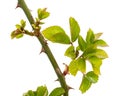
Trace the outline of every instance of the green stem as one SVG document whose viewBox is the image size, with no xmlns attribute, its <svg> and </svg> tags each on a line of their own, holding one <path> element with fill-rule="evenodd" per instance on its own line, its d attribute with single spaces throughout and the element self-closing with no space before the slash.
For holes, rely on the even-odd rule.
<svg viewBox="0 0 120 96">
<path fill-rule="evenodd" d="M 39 31 L 39 35 L 37 36 L 36 36 L 41 44 L 50 61 L 58 78 L 62 88 L 64 88 L 65 91 L 64 96 L 68 96 L 68 87 L 65 80 L 64 76 L 61 71 L 52 53 L 49 47 L 45 41 L 45 40 L 41 33 Z M 32 27 L 32 24 L 36 23 L 35 22 L 26 4 L 24 1 L 25 0 L 18 0 L 18 6 L 22 8 L 28 19 Z M 35 29 L 34 31 L 36 31 Z"/>
<path fill-rule="evenodd" d="M 30 22 L 31 26 L 32 26 L 32 23 L 33 25 L 35 21 L 34 20 L 26 4 L 24 0 L 18 0 L 18 5 L 17 6 L 23 9 L 24 12 L 27 17 L 29 22 Z M 33 28 L 34 27 L 32 27 L 32 28 Z"/>
</svg>

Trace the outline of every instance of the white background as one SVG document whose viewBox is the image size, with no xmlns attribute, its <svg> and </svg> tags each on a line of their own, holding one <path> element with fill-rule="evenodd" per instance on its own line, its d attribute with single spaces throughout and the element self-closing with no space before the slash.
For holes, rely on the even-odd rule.
<svg viewBox="0 0 120 96">
<path fill-rule="evenodd" d="M 90 28 L 94 30 L 95 33 L 99 32 L 103 32 L 102 38 L 109 44 L 109 48 L 105 48 L 109 56 L 108 59 L 104 60 L 103 64 L 101 68 L 101 75 L 97 84 L 93 85 L 89 91 L 82 95 L 78 89 L 81 81 L 81 77 L 79 73 L 75 79 L 73 76 L 67 76 L 68 85 L 72 86 L 77 90 L 70 90 L 70 96 L 119 96 L 120 94 L 119 90 L 120 82 L 119 74 L 120 72 L 119 56 L 120 52 L 120 47 L 119 43 L 120 39 L 120 4 L 119 0 L 25 0 L 28 6 L 34 16 L 36 16 L 36 11 L 38 8 L 42 8 L 46 7 L 51 14 L 49 18 L 45 20 L 46 24 L 47 25 L 43 25 L 43 29 L 44 28 L 51 25 L 59 25 L 64 28 L 68 35 L 69 33 L 69 26 L 68 21 L 70 16 L 74 17 L 79 23 L 81 28 L 81 33 L 84 37 L 86 35 L 86 31 Z M 15 40 L 17 39 L 11 40 L 10 33 L 15 29 L 14 25 L 18 23 L 22 18 L 28 22 L 23 12 L 20 8 L 15 9 L 18 0 L 2 0 L 0 4 L 0 13 L 1 11 L 0 18 L 0 96 L 22 96 L 23 93 L 30 89 L 35 90 L 38 86 L 43 85 L 47 85 L 50 92 L 54 87 L 59 86 L 59 83 L 53 81 L 57 78 L 50 63 L 48 59 L 44 53 L 40 54 L 41 46 L 38 41 L 35 37 L 25 36 L 21 39 Z M 53 44 L 50 42 L 48 42 L 50 47 L 56 58 L 62 70 L 64 69 L 63 63 L 68 63 L 69 59 L 66 57 L 64 57 L 64 51 L 68 46 L 65 45 Z M 31 29 L 29 23 L 27 27 L 30 31 Z"/>
</svg>

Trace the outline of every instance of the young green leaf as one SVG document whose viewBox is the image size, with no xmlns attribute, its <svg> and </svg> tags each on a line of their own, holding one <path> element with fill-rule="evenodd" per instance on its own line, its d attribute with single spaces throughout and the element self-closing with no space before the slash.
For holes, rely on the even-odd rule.
<svg viewBox="0 0 120 96">
<path fill-rule="evenodd" d="M 22 28 L 24 29 L 26 25 L 26 22 L 22 19 L 20 22 Z"/>
<path fill-rule="evenodd" d="M 16 35 L 16 39 L 22 38 L 23 37 L 23 33 L 18 34 Z"/>
<path fill-rule="evenodd" d="M 96 49 L 95 51 L 97 52 L 93 54 L 95 55 L 95 56 L 102 59 L 108 58 L 108 55 L 107 54 L 104 50 L 100 49 Z"/>
<path fill-rule="evenodd" d="M 93 45 L 93 48 L 92 45 L 89 49 L 88 47 L 83 54 L 84 57 L 87 58 L 92 57 L 90 56 L 95 56 L 102 59 L 108 58 L 108 56 L 106 52 L 104 50 L 100 49 L 95 49 Z"/>
<path fill-rule="evenodd" d="M 15 25 L 17 29 L 21 30 L 21 25 L 17 24 Z"/>
<path fill-rule="evenodd" d="M 76 40 L 78 37 L 80 32 L 80 28 L 78 22 L 72 17 L 70 17 L 69 20 L 70 28 L 71 36 L 71 40 L 72 42 L 76 41 Z"/>
<path fill-rule="evenodd" d="M 11 39 L 15 38 L 16 34 L 15 36 L 15 31 L 14 31 L 12 32 L 11 33 Z"/>
<path fill-rule="evenodd" d="M 38 17 L 41 21 L 42 12 L 42 9 L 40 8 L 37 10 Z"/>
<path fill-rule="evenodd" d="M 36 95 L 37 94 L 36 96 L 48 96 L 48 91 L 46 86 L 42 86 L 38 87 L 36 93 L 37 91 Z"/>
<path fill-rule="evenodd" d="M 41 20 L 47 18 L 50 14 L 50 13 L 46 11 L 46 8 L 42 9 L 40 7 L 37 11 L 38 15 L 38 18 Z"/>
<path fill-rule="evenodd" d="M 68 50 L 66 50 L 64 55 L 71 58 L 71 59 L 75 59 L 76 57 L 76 53 L 74 47 L 75 46 L 71 46 L 66 49 Z"/>
<path fill-rule="evenodd" d="M 84 58 L 78 58 L 77 61 L 77 66 L 78 70 L 82 72 L 83 73 L 87 72 L 86 71 L 86 63 Z"/>
<path fill-rule="evenodd" d="M 87 45 L 85 41 L 82 37 L 83 36 L 79 36 L 78 39 L 79 48 L 83 51 L 87 48 Z"/>
<path fill-rule="evenodd" d="M 83 52 L 82 56 L 85 58 L 87 58 L 94 55 L 96 52 L 96 46 L 92 45 L 88 47 L 87 47 L 85 51 Z"/>
<path fill-rule="evenodd" d="M 82 58 L 78 58 L 78 59 L 71 61 L 70 66 L 69 64 L 69 69 L 70 73 L 74 76 L 76 75 L 78 71 L 82 71 L 80 72 L 85 73 L 86 71 L 86 64 L 84 59 Z"/>
<path fill-rule="evenodd" d="M 51 92 L 49 96 L 60 96 L 64 94 L 65 92 L 63 88 L 59 87 L 57 88 L 56 88 Z"/>
<path fill-rule="evenodd" d="M 93 70 L 95 74 L 99 75 L 100 73 L 100 67 L 102 63 L 102 59 L 101 59 L 97 57 L 93 56 L 88 59 L 92 65 Z"/>
<path fill-rule="evenodd" d="M 24 96 L 35 96 L 34 92 L 31 90 L 30 90 L 26 93 L 22 95 Z"/>
<path fill-rule="evenodd" d="M 19 39 L 19 38 L 23 37 L 23 33 L 19 33 L 22 31 L 16 30 L 12 32 L 11 35 L 11 39 L 15 38 Z"/>
<path fill-rule="evenodd" d="M 93 32 L 90 28 L 87 33 L 86 40 L 87 43 L 89 44 L 93 43 L 93 42 L 95 39 L 95 37 Z"/>
<path fill-rule="evenodd" d="M 77 76 L 76 75 L 78 71 L 78 65 L 77 67 L 78 63 L 77 65 L 77 60 L 74 60 L 70 62 L 69 67 L 69 71 L 73 76 Z"/>
<path fill-rule="evenodd" d="M 78 47 L 77 45 L 76 49 L 77 51 L 81 50 L 79 45 Z"/>
<path fill-rule="evenodd" d="M 42 19 L 44 19 L 48 17 L 49 16 L 49 12 L 45 12 L 42 16 Z"/>
<path fill-rule="evenodd" d="M 85 77 L 87 76 L 83 76 L 82 82 L 80 86 L 79 91 L 80 89 L 82 93 L 84 93 L 90 88 L 92 83 Z"/>
<path fill-rule="evenodd" d="M 98 75 L 97 75 L 92 71 L 91 71 L 86 74 L 86 78 L 90 81 L 92 82 L 90 83 L 96 83 L 98 80 Z"/>
<path fill-rule="evenodd" d="M 100 40 L 95 40 L 94 43 L 96 46 L 105 47 L 109 45 L 103 40 L 99 39 Z"/>
<path fill-rule="evenodd" d="M 59 26 L 52 26 L 50 27 L 49 27 L 42 31 L 42 33 L 44 36 L 46 38 L 51 41 L 55 43 L 68 44 L 70 44 L 71 43 L 69 37 L 68 36 L 63 29 Z"/>
<path fill-rule="evenodd" d="M 29 96 L 35 96 L 34 92 L 31 90 L 28 91 Z"/>
<path fill-rule="evenodd" d="M 95 40 L 99 39 L 100 37 L 103 33 L 98 33 L 94 34 L 95 36 Z"/>
</svg>

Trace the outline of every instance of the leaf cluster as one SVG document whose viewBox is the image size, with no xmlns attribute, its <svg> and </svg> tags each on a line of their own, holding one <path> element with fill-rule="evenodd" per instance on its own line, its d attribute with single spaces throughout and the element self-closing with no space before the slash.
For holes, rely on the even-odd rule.
<svg viewBox="0 0 120 96">
<path fill-rule="evenodd" d="M 49 18 L 50 13 L 46 11 L 48 9 L 45 8 L 41 9 L 40 7 L 37 11 L 37 17 L 34 19 L 36 20 L 34 25 L 33 23 L 32 26 L 34 30 L 38 30 L 38 32 L 41 28 L 40 24 L 41 25 L 45 23 L 43 22 L 42 21 L 42 20 L 47 18 L 48 16 Z"/>
<path fill-rule="evenodd" d="M 55 88 L 51 93 L 50 91 L 50 95 L 46 86 L 41 86 L 37 88 L 36 91 L 29 90 L 28 92 L 24 93 L 24 95 L 22 96 L 60 96 L 64 94 L 65 92 L 63 88 L 59 87 Z"/>
<path fill-rule="evenodd" d="M 15 30 L 11 33 L 11 37 L 12 39 L 15 38 L 19 39 L 20 38 L 24 36 L 24 34 L 26 34 L 32 36 L 36 35 L 36 33 L 34 32 L 29 32 L 29 31 L 25 29 L 26 23 L 27 22 L 22 19 L 20 22 L 20 24 L 16 24 L 15 27 L 16 25 L 16 30 Z M 41 25 L 45 23 L 41 21 L 44 19 L 45 19 L 50 15 L 49 12 L 46 11 L 46 8 L 41 9 L 40 7 L 37 11 L 37 17 L 34 19 L 36 20 L 34 24 L 32 24 L 32 26 L 34 30 L 35 31 L 39 32 L 41 28 Z"/>
<path fill-rule="evenodd" d="M 14 25 L 16 26 L 16 30 L 15 30 L 11 33 L 11 37 L 12 39 L 15 38 L 19 39 L 19 38 L 23 37 L 23 35 L 25 32 L 24 27 L 25 29 L 26 23 L 23 19 L 19 22 L 21 23 L 19 24 Z"/>
<path fill-rule="evenodd" d="M 77 21 L 72 17 L 70 17 L 69 20 L 70 32 L 70 36 L 68 36 L 64 30 L 59 26 L 51 26 L 43 30 L 42 33 L 43 34 L 45 38 L 52 42 L 57 43 L 64 44 L 68 44 L 69 46 L 66 50 L 64 54 L 66 56 L 70 58 L 71 60 L 70 64 L 69 65 L 69 73 L 70 71 L 71 75 L 76 76 L 77 73 L 80 72 L 83 74 L 82 83 L 81 81 L 80 88 L 79 88 L 82 92 L 82 93 L 86 92 L 90 87 L 92 83 L 96 83 L 100 74 L 100 68 L 102 64 L 102 60 L 108 57 L 107 53 L 102 49 L 100 49 L 100 47 L 104 47 L 108 46 L 106 42 L 104 40 L 100 39 L 100 37 L 102 34 L 103 33 L 99 33 L 95 34 L 92 29 L 89 29 L 87 32 L 86 38 L 84 39 L 80 34 L 80 27 Z M 89 61 L 91 65 L 93 70 L 91 71 L 87 71 L 87 62 L 85 61 Z M 78 45 L 76 46 L 74 46 L 74 44 L 76 41 Z"/>
</svg>

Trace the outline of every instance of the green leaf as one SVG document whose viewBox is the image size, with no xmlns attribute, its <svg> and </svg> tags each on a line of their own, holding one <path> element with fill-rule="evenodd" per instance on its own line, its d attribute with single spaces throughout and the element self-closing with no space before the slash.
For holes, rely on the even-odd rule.
<svg viewBox="0 0 120 96">
<path fill-rule="evenodd" d="M 89 44 L 93 43 L 93 42 L 95 39 L 95 37 L 93 32 L 90 28 L 87 33 L 86 40 L 87 43 Z"/>
<path fill-rule="evenodd" d="M 70 62 L 69 67 L 69 72 L 74 76 L 77 74 L 78 70 L 78 65 L 77 67 L 78 63 L 77 65 L 77 60 L 74 60 Z"/>
<path fill-rule="evenodd" d="M 25 25 L 26 27 L 26 22 L 22 19 L 20 22 L 22 28 L 24 29 Z"/>
<path fill-rule="evenodd" d="M 106 41 L 99 39 L 101 40 L 95 40 L 94 43 L 96 46 L 105 47 L 109 45 L 105 42 Z"/>
<path fill-rule="evenodd" d="M 11 39 L 14 39 L 15 37 L 15 31 L 12 31 L 11 34 Z"/>
<path fill-rule="evenodd" d="M 46 11 L 46 8 L 42 9 L 40 7 L 37 11 L 38 15 L 38 18 L 41 20 L 47 18 L 50 14 L 50 13 Z"/>
<path fill-rule="evenodd" d="M 74 76 L 76 75 L 78 71 L 82 71 L 80 72 L 85 73 L 86 71 L 86 64 L 84 59 L 83 58 L 79 58 L 70 62 L 69 69 L 70 73 Z"/>
<path fill-rule="evenodd" d="M 36 93 L 37 91 L 37 95 L 35 96 L 48 96 L 48 91 L 46 86 L 40 86 L 39 88 L 38 86 Z"/>
<path fill-rule="evenodd" d="M 88 58 L 92 56 L 95 56 L 102 59 L 108 58 L 108 56 L 106 52 L 104 50 L 100 49 L 95 49 L 93 45 L 93 49 L 91 45 L 91 48 L 86 49 L 86 50 L 83 55 L 85 58 Z"/>
<path fill-rule="evenodd" d="M 92 45 L 90 46 L 88 46 L 82 55 L 84 58 L 87 58 L 94 55 L 96 51 L 96 46 Z"/>
<path fill-rule="evenodd" d="M 91 71 L 86 74 L 86 78 L 90 81 L 92 82 L 90 83 L 96 83 L 98 80 L 98 75 L 97 75 L 92 71 Z"/>
<path fill-rule="evenodd" d="M 95 40 L 99 39 L 100 37 L 103 33 L 99 32 L 101 33 L 94 34 L 95 36 Z"/>
<path fill-rule="evenodd" d="M 16 37 L 18 39 L 23 37 L 23 33 L 19 33 L 21 34 L 17 34 Z"/>
<path fill-rule="evenodd" d="M 21 30 L 21 25 L 17 24 L 15 25 L 17 29 Z"/>
<path fill-rule="evenodd" d="M 100 73 L 100 67 L 102 63 L 102 59 L 101 59 L 97 57 L 93 56 L 88 59 L 92 65 L 93 70 L 95 74 L 99 75 Z"/>
<path fill-rule="evenodd" d="M 48 18 L 47 17 L 51 14 L 49 12 L 45 12 L 42 17 L 42 19 Z"/>
<path fill-rule="evenodd" d="M 78 22 L 72 17 L 70 17 L 69 20 L 70 28 L 71 36 L 71 40 L 72 42 L 76 41 L 76 40 L 78 37 L 80 32 L 80 28 Z"/>
<path fill-rule="evenodd" d="M 30 90 L 26 93 L 27 94 L 23 96 L 35 96 L 34 92 L 31 90 Z"/>
<path fill-rule="evenodd" d="M 27 91 L 29 92 L 23 94 L 23 96 L 36 96 L 36 92 L 31 90 Z"/>
<path fill-rule="evenodd" d="M 87 72 L 86 71 L 86 63 L 84 58 L 78 58 L 77 61 L 77 66 L 78 70 L 82 72 L 83 73 Z"/>
<path fill-rule="evenodd" d="M 52 26 L 50 27 L 49 27 L 42 31 L 42 33 L 44 36 L 44 37 L 53 42 L 57 43 L 66 44 L 70 44 L 71 43 L 69 37 L 68 36 L 63 29 L 59 26 Z"/>
<path fill-rule="evenodd" d="M 79 36 L 78 39 L 78 43 L 81 50 L 84 51 L 87 47 L 87 45 L 85 41 L 82 37 L 83 36 Z"/>
<path fill-rule="evenodd" d="M 17 38 L 18 39 L 22 37 L 23 37 L 23 33 L 19 33 L 22 31 L 18 30 L 16 30 L 12 32 L 11 35 L 11 39 Z"/>
<path fill-rule="evenodd" d="M 83 76 L 82 82 L 79 89 L 83 92 L 81 93 L 84 93 L 91 87 L 92 83 L 96 83 L 98 80 L 98 75 L 97 75 L 92 71 L 89 72 Z"/>
<path fill-rule="evenodd" d="M 96 57 L 103 59 L 108 58 L 108 56 L 106 52 L 104 50 L 100 49 L 96 49 L 96 51 L 95 49 L 96 53 L 94 53 Z"/>
<path fill-rule="evenodd" d="M 77 51 L 81 50 L 79 45 L 78 47 L 77 45 L 76 49 Z"/>
<path fill-rule="evenodd" d="M 80 86 L 79 91 L 80 89 L 82 93 L 84 93 L 90 88 L 92 83 L 85 77 L 87 76 L 83 76 L 82 82 Z"/>
<path fill-rule="evenodd" d="M 64 55 L 71 58 L 71 59 L 75 59 L 76 57 L 76 53 L 74 47 L 75 46 L 71 46 L 66 49 L 68 50 L 66 50 Z"/>
<path fill-rule="evenodd" d="M 38 15 L 38 18 L 41 19 L 42 11 L 42 9 L 40 7 L 37 11 Z"/>
<path fill-rule="evenodd" d="M 59 87 L 57 88 L 56 88 L 51 92 L 49 96 L 60 96 L 64 94 L 65 92 L 63 88 Z"/>
</svg>

